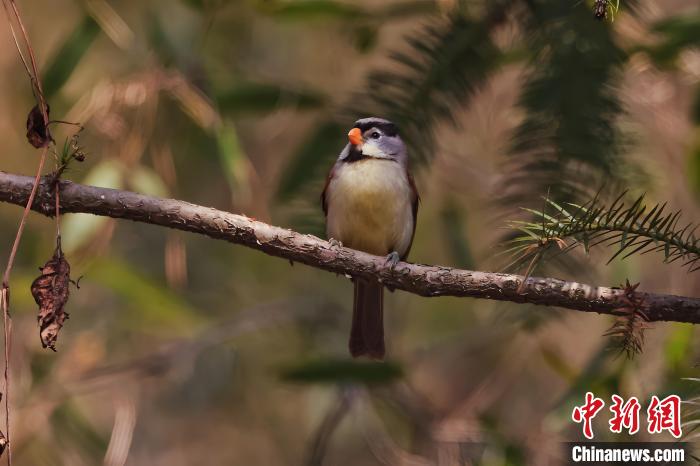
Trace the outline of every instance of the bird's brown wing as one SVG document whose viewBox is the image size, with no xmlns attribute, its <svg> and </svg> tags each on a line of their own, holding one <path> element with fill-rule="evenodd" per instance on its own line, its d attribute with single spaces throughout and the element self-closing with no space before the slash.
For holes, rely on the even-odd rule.
<svg viewBox="0 0 700 466">
<path fill-rule="evenodd" d="M 324 214 L 327 218 L 328 212 L 328 208 L 327 201 L 326 197 L 328 188 L 333 175 L 333 170 L 331 170 L 328 175 L 326 179 L 324 187 L 320 197 L 321 199 L 321 204 Z"/>
<path fill-rule="evenodd" d="M 418 208 L 420 201 L 420 197 L 418 191 L 416 187 L 414 178 L 410 172 L 408 172 L 408 179 L 411 191 L 412 197 L 411 201 L 412 203 L 413 229 L 409 246 L 406 251 L 402 258 L 403 261 L 408 255 L 410 251 L 415 234 L 417 219 Z"/>
<path fill-rule="evenodd" d="M 321 205 L 325 216 L 328 216 L 328 211 L 327 198 L 326 198 L 329 185 L 334 175 L 335 169 L 335 164 L 329 172 L 327 176 L 323 190 L 321 194 Z"/>
</svg>

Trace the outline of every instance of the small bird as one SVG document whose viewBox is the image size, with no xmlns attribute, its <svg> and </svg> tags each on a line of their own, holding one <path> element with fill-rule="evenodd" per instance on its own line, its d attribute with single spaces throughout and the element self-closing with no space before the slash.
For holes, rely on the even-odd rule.
<svg viewBox="0 0 700 466">
<path fill-rule="evenodd" d="M 386 264 L 391 267 L 408 256 L 415 233 L 419 196 L 412 176 L 409 171 L 407 150 L 395 124 L 387 120 L 374 117 L 358 120 L 348 134 L 349 142 L 342 151 L 328 176 L 321 197 L 323 210 L 326 217 L 326 231 L 329 241 L 372 254 L 386 256 Z M 377 281 L 355 278 L 353 314 L 349 346 L 352 357 L 367 356 L 374 359 L 383 359 L 385 353 L 383 319 L 383 285 Z"/>
</svg>

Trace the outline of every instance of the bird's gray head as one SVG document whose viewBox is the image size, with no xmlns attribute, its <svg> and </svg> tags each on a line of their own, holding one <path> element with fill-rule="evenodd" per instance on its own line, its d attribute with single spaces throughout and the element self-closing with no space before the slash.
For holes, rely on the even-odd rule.
<svg viewBox="0 0 700 466">
<path fill-rule="evenodd" d="M 340 154 L 339 161 L 352 162 L 367 158 L 372 158 L 393 160 L 403 164 L 407 164 L 407 153 L 405 144 L 399 135 L 398 130 L 395 124 L 387 120 L 375 117 L 358 119 L 348 134 L 349 143 Z"/>
</svg>

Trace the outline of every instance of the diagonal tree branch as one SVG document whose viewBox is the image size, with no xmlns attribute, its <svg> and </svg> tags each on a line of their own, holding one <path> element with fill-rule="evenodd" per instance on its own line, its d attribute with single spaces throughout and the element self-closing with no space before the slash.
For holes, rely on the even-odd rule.
<svg viewBox="0 0 700 466">
<path fill-rule="evenodd" d="M 521 292 L 517 290 L 524 277 L 517 275 L 464 270 L 441 266 L 413 264 L 400 262 L 393 271 L 384 266 L 385 259 L 348 248 L 336 247 L 321 239 L 264 223 L 251 218 L 177 200 L 152 197 L 131 192 L 82 185 L 66 181 L 60 181 L 60 207 L 63 213 L 78 212 L 131 220 L 196 233 L 256 249 L 271 255 L 339 274 L 378 279 L 389 286 L 426 297 L 439 296 L 469 297 L 561 307 L 579 311 L 613 314 L 620 307 L 623 290 L 564 281 L 552 278 L 529 277 Z M 645 313 L 651 321 L 671 321 L 700 323 L 700 298 L 687 297 L 639 292 L 645 303 Z M 34 178 L 0 172 L 0 201 L 22 206 L 28 201 Z M 43 179 L 31 209 L 51 217 L 55 210 L 54 191 L 49 180 Z"/>
</svg>

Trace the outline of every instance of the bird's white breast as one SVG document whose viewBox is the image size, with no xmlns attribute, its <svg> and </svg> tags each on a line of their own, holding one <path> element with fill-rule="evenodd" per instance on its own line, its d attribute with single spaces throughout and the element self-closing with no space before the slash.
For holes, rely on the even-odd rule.
<svg viewBox="0 0 700 466">
<path fill-rule="evenodd" d="M 326 201 L 328 209 L 327 220 L 327 235 L 342 242 L 346 246 L 377 255 L 386 255 L 394 250 L 402 256 L 407 252 L 411 242 L 413 231 L 412 194 L 406 171 L 400 164 L 394 161 L 383 159 L 368 158 L 360 161 L 339 164 L 334 173 L 328 187 Z"/>
</svg>

